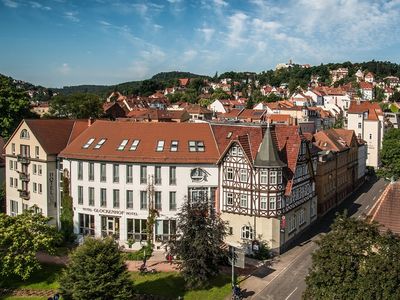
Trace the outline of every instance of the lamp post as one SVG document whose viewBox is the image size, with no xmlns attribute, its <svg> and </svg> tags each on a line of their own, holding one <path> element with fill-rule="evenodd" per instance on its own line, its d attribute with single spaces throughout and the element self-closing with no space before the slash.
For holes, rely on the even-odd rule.
<svg viewBox="0 0 400 300">
<path fill-rule="evenodd" d="M 231 270 L 232 275 L 231 273 L 232 279 L 231 277 L 232 283 L 232 287 L 236 286 L 235 285 L 234 267 L 235 259 L 235 249 L 232 245 L 231 247 L 232 256 L 231 260 L 231 264 L 232 272 Z"/>
</svg>

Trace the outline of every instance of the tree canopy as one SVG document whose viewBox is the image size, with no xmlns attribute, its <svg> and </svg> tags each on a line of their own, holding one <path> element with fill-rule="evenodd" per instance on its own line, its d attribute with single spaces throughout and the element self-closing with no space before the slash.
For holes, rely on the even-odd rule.
<svg viewBox="0 0 400 300">
<path fill-rule="evenodd" d="M 23 118 L 34 118 L 38 116 L 30 111 L 28 95 L 23 91 L 18 89 L 12 85 L 11 86 L 9 79 L 1 77 L 0 80 L 0 112 L 1 110 L 0 119 L 0 136 L 5 138 L 9 138 Z"/>
<path fill-rule="evenodd" d="M 178 215 L 178 220 L 177 224 L 178 230 L 181 234 L 179 239 L 173 243 L 172 248 L 174 253 L 178 255 L 182 261 L 181 270 L 187 286 L 190 290 L 206 286 L 211 278 L 219 273 L 219 265 L 225 254 L 222 248 L 226 234 L 226 225 L 214 211 L 207 201 L 191 202 L 186 201 Z"/>
<path fill-rule="evenodd" d="M 65 95 L 58 95 L 53 98 L 50 103 L 50 107 L 49 112 L 51 116 L 62 118 L 82 119 L 91 118 L 98 118 L 103 113 L 102 107 L 103 101 L 97 95 L 85 93 L 75 93 L 77 94 Z"/>
<path fill-rule="evenodd" d="M 24 211 L 22 214 L 13 217 L 0 213 L 0 276 L 6 276 L 15 275 L 25 279 L 29 278 L 34 270 L 40 269 L 40 265 L 36 257 L 37 251 L 45 251 L 49 253 L 53 253 L 56 243 L 60 241 L 60 236 L 54 226 L 47 225 L 50 219 L 39 214 L 32 209 Z"/>
<path fill-rule="evenodd" d="M 381 159 L 382 167 L 378 171 L 378 175 L 385 178 L 390 178 L 392 177 L 397 180 L 400 176 L 400 129 L 390 128 L 385 134 L 383 138 L 381 154 Z"/>
<path fill-rule="evenodd" d="M 134 299 L 133 290 L 133 283 L 127 270 L 118 245 L 111 237 L 100 239 L 87 237 L 84 241 L 84 243 L 74 250 L 69 256 L 69 262 L 60 279 L 60 288 L 63 299 L 102 299 L 106 300 L 111 299 Z"/>
<path fill-rule="evenodd" d="M 320 248 L 312 254 L 312 266 L 306 280 L 307 287 L 303 297 L 307 299 L 390 299 L 400 293 L 400 265 L 397 258 L 400 245 L 400 238 L 389 232 L 381 235 L 377 224 L 348 217 L 344 215 L 338 215 L 329 233 L 322 237 L 318 243 Z"/>
</svg>

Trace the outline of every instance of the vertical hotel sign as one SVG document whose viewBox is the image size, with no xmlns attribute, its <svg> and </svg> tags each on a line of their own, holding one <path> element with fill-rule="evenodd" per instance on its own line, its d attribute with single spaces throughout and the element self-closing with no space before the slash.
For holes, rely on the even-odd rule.
<svg viewBox="0 0 400 300">
<path fill-rule="evenodd" d="M 54 178 L 55 180 L 54 172 L 49 172 L 48 180 L 49 192 L 48 196 L 49 202 L 53 202 L 54 200 L 54 184 L 55 186 Z"/>
</svg>

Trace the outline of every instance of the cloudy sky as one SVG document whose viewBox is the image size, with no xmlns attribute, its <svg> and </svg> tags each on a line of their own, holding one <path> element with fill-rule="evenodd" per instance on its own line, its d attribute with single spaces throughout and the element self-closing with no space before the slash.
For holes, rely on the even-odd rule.
<svg viewBox="0 0 400 300">
<path fill-rule="evenodd" d="M 50 87 L 81 84 L 111 84 L 148 78 L 161 71 L 179 70 L 214 76 L 215 72 L 236 71 L 260 71 L 274 68 L 277 63 L 286 62 L 290 59 L 297 63 L 308 63 L 313 65 L 330 62 L 378 60 L 400 61 L 400 0 L 293 0 L 283 1 L 261 0 L 238 1 L 218 0 L 161 0 L 145 1 L 123 0 L 35 0 L 0 0 L 0 73 L 24 80 Z"/>
</svg>

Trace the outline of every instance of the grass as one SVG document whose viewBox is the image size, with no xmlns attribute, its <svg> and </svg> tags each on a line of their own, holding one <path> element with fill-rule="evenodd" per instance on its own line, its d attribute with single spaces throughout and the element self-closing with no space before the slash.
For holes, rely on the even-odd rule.
<svg viewBox="0 0 400 300">
<path fill-rule="evenodd" d="M 132 277 L 134 281 L 134 285 L 137 292 L 141 294 L 150 294 L 168 297 L 175 299 L 180 296 L 187 300 L 196 300 L 200 299 L 209 300 L 215 300 L 224 299 L 231 293 L 230 277 L 227 275 L 220 275 L 210 282 L 211 286 L 209 289 L 205 289 L 192 291 L 187 291 L 184 289 L 185 283 L 183 278 L 178 272 L 171 272 L 152 274 L 141 275 L 137 272 L 132 272 Z"/>
<path fill-rule="evenodd" d="M 34 272 L 30 278 L 25 281 L 19 278 L 15 277 L 9 277 L 3 280 L 0 280 L 0 287 L 16 289 L 21 288 L 27 289 L 48 290 L 54 290 L 59 287 L 58 278 L 62 269 L 62 266 L 56 265 L 42 264 L 42 268 Z"/>
</svg>

